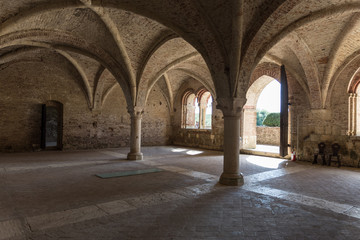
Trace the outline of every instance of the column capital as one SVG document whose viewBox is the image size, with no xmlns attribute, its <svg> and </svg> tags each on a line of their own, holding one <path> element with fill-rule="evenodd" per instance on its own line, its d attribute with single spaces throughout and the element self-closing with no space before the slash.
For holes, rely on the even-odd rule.
<svg viewBox="0 0 360 240">
<path fill-rule="evenodd" d="M 347 131 L 346 134 L 348 136 L 355 136 L 355 132 L 351 131 Z"/>
<path fill-rule="evenodd" d="M 349 93 L 349 97 L 357 97 L 357 93 L 351 93 L 353 92 Z"/>
<path fill-rule="evenodd" d="M 221 110 L 222 111 L 224 116 L 227 117 L 235 116 L 238 117 L 241 115 L 242 109 L 245 104 L 247 100 L 246 98 L 217 98 L 217 104 L 216 108 Z"/>
<path fill-rule="evenodd" d="M 134 107 L 128 107 L 127 110 L 128 108 L 128 113 L 129 113 L 131 117 L 140 118 L 141 118 L 143 113 L 144 113 L 144 108 L 142 107 L 136 106 Z"/>
</svg>

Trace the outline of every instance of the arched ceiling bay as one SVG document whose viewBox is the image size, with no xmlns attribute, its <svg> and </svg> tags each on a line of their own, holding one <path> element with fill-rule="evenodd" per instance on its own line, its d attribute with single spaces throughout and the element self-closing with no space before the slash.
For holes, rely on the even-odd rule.
<svg viewBox="0 0 360 240">
<path fill-rule="evenodd" d="M 164 43 L 157 49 L 149 59 L 143 72 L 140 79 L 137 105 L 138 104 L 143 106 L 152 88 L 156 83 L 160 79 L 166 74 L 166 79 L 172 79 L 172 70 L 182 70 L 184 75 L 190 76 L 194 78 L 197 76 L 205 82 L 207 87 L 211 86 L 211 90 L 214 89 L 211 75 L 204 60 L 198 52 L 188 43 L 181 38 L 173 38 Z M 168 91 L 173 92 L 172 89 L 168 89 Z M 171 88 L 171 86 L 167 87 Z"/>
<path fill-rule="evenodd" d="M 0 60 L 9 50 L 10 46 L 16 54 L 16 46 L 23 48 L 30 46 L 36 46 L 51 49 L 60 54 L 73 64 L 82 77 L 84 87 L 87 94 L 91 109 L 100 106 L 107 94 L 114 86 L 108 87 L 103 86 L 102 80 L 111 78 L 102 76 L 111 72 L 121 85 L 127 100 L 128 104 L 135 105 L 137 95 L 143 87 L 145 96 L 149 88 L 172 67 L 196 56 L 200 56 L 197 50 L 202 50 L 206 56 L 211 55 L 196 38 L 208 39 L 206 44 L 211 45 L 209 51 L 216 51 L 217 47 L 211 42 L 211 29 L 215 29 L 200 13 L 207 14 L 206 7 L 199 3 L 194 4 L 190 1 L 180 5 L 176 3 L 168 3 L 163 7 L 159 1 L 154 1 L 152 5 L 144 2 L 130 1 L 102 1 L 101 4 L 97 1 L 78 0 L 60 1 L 56 0 L 46 1 L 23 0 L 1 2 L 0 19 Z M 178 33 L 186 32 L 185 36 L 196 44 L 196 49 L 177 35 L 173 30 L 152 19 L 138 15 L 137 13 L 152 17 L 157 20 L 176 19 L 172 14 L 181 9 L 189 9 L 176 23 L 170 20 L 168 25 L 173 27 Z M 194 66 L 183 66 L 183 70 L 192 73 L 198 68 L 202 71 L 197 75 L 211 82 L 211 76 L 207 66 L 210 61 L 205 62 L 203 58 L 197 57 L 199 63 L 192 62 Z M 161 5 L 163 9 L 172 9 L 157 16 L 152 15 L 153 7 Z M 192 29 L 182 29 L 181 20 Z M 190 20 L 199 18 L 201 23 Z M 199 31 L 206 32 L 203 36 Z M 220 65 L 224 61 L 220 59 Z"/>
<path fill-rule="evenodd" d="M 359 22 L 360 2 L 356 0 L 256 0 L 252 1 L 204 0 L 77 0 L 17 0 L 0 2 L 0 59 L 8 52 L 1 49 L 12 47 L 15 53 L 18 46 L 26 47 L 31 45 L 38 46 L 46 44 L 51 48 L 71 57 L 73 64 L 78 65 L 80 73 L 88 79 L 100 68 L 107 68 L 121 85 L 129 104 L 143 103 L 149 89 L 162 77 L 172 79 L 173 70 L 192 77 L 196 74 L 222 97 L 238 97 L 244 95 L 243 88 L 248 87 L 252 72 L 258 64 L 267 63 L 285 64 L 303 88 L 309 90 L 309 98 L 313 108 L 322 108 L 326 106 L 331 92 L 331 87 L 343 70 L 355 60 L 360 52 Z M 88 91 L 95 93 L 96 76 L 93 80 L 88 80 Z M 87 60 L 79 55 L 84 55 L 94 60 Z M 88 66 L 93 62 L 96 67 Z M 27 44 L 21 42 L 26 38 Z"/>
<path fill-rule="evenodd" d="M 37 47 L 25 47 L 16 49 L 16 52 L 7 52 L 0 60 L 0 71 L 1 71 L 14 64 L 23 63 L 29 63 L 36 64 L 40 64 L 45 65 L 49 72 L 57 72 L 57 69 L 65 69 L 72 75 L 76 82 L 76 83 L 82 91 L 84 95 L 84 99 L 90 107 L 91 103 L 91 97 L 89 94 L 86 80 L 79 70 L 76 65 L 72 62 L 65 56 L 55 50 L 45 48 Z M 41 92 L 41 84 L 37 87 Z M 48 79 L 48 81 L 52 81 L 52 79 Z"/>
<path fill-rule="evenodd" d="M 311 107 L 316 109 L 326 107 L 329 103 L 331 91 L 331 87 L 341 71 L 359 54 L 360 50 L 360 23 L 359 19 L 360 5 L 360 1 L 301 1 L 289 0 L 283 2 L 275 12 L 266 20 L 258 33 L 250 44 L 247 53 L 249 58 L 243 61 L 249 61 L 245 64 L 248 68 L 251 60 L 256 64 L 266 62 L 272 62 L 280 65 L 283 64 L 300 78 L 299 83 L 304 82 L 310 93 L 309 99 L 311 103 Z M 255 65 L 253 65 L 249 71 L 251 72 Z"/>
<path fill-rule="evenodd" d="M 224 13 L 231 16 L 232 5 L 222 0 L 216 0 L 215 5 L 205 1 L 199 1 L 185 0 L 180 2 L 163 0 L 132 1 L 126 0 L 69 0 L 65 1 L 57 0 L 20 0 L 16 1 L 1 1 L 0 17 L 1 21 L 0 36 L 15 31 L 23 31 L 34 28 L 39 29 L 48 29 L 61 32 L 71 32 L 74 37 L 84 39 L 98 45 L 112 56 L 118 63 L 122 69 L 127 82 L 128 80 L 133 102 L 136 97 L 136 88 L 145 64 L 156 49 L 169 39 L 180 36 L 190 43 L 203 57 L 213 77 L 216 76 L 224 94 L 229 94 L 229 81 L 224 75 L 229 61 L 228 54 L 231 45 L 231 18 L 220 21 Z"/>
</svg>

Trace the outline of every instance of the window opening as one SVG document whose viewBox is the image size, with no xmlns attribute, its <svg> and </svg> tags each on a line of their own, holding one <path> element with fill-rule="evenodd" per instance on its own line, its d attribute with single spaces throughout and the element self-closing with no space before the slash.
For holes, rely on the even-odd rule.
<svg viewBox="0 0 360 240">
<path fill-rule="evenodd" d="M 196 96 L 194 93 L 188 92 L 185 93 L 183 99 L 182 127 L 188 129 L 211 129 L 212 119 L 212 104 L 213 100 L 210 92 L 204 90 L 200 90 Z"/>
</svg>

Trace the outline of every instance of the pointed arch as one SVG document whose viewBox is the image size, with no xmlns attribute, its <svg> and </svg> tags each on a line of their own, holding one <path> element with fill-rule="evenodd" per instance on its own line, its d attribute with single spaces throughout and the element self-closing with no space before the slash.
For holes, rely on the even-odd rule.
<svg viewBox="0 0 360 240">
<path fill-rule="evenodd" d="M 125 73 L 121 66 L 104 50 L 90 43 L 85 40 L 74 37 L 65 32 L 42 30 L 27 30 L 29 31 L 16 32 L 0 37 L 0 48 L 4 48 L 14 46 L 40 46 L 62 51 L 71 51 L 80 53 L 96 60 L 113 74 L 123 90 L 128 106 L 133 106 L 132 101 L 129 83 L 127 82 Z"/>
</svg>

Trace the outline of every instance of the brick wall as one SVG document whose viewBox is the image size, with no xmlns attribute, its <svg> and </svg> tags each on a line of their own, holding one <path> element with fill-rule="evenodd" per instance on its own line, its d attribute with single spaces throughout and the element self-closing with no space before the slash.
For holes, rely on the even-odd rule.
<svg viewBox="0 0 360 240">
<path fill-rule="evenodd" d="M 325 109 L 311 109 L 308 103 L 301 100 L 307 98 L 301 91 L 298 85 L 294 89 L 296 98 L 292 107 L 291 113 L 292 125 L 292 145 L 296 147 L 297 146 L 296 141 L 298 138 L 299 142 L 298 155 L 302 161 L 312 161 L 318 143 L 323 142 L 327 145 L 326 152 L 331 153 L 331 144 L 336 142 L 340 144 L 342 157 L 342 165 L 358 167 L 360 152 L 360 137 L 351 137 L 346 135 L 348 123 L 348 98 L 347 87 L 351 79 L 344 74 L 340 74 L 338 79 L 332 89 L 330 100 Z M 297 132 L 297 124 L 298 126 L 299 132 Z"/>
<path fill-rule="evenodd" d="M 76 73 L 72 72 L 70 67 L 59 64 L 48 64 L 36 62 L 20 62 L 12 65 L 3 70 L 0 76 L 0 151 L 33 151 L 33 144 L 38 148 L 40 144 L 41 122 L 41 105 L 50 100 L 55 100 L 61 102 L 64 108 L 63 117 L 63 149 L 81 149 L 129 146 L 130 136 L 130 117 L 128 113 L 124 96 L 120 87 L 115 87 L 106 99 L 101 108 L 93 111 L 89 109 L 83 92 L 79 86 Z M 165 99 L 160 93 L 156 85 L 149 97 L 149 103 L 145 111 L 143 119 L 143 145 L 156 145 L 168 143 L 170 131 L 170 120 L 169 111 Z"/>
<path fill-rule="evenodd" d="M 170 111 L 168 104 L 165 98 L 162 94 L 158 86 L 156 84 L 151 92 L 147 101 L 146 107 L 144 111 L 142 123 L 142 145 L 146 146 L 161 145 L 165 145 L 169 144 L 171 134 L 172 134 L 171 130 L 170 115 L 169 111 Z"/>
</svg>

